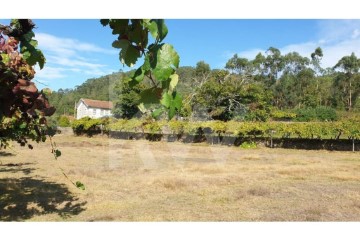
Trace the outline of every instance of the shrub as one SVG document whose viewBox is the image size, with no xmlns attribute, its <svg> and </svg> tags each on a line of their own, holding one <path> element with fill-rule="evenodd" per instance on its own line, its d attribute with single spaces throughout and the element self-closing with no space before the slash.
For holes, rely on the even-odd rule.
<svg viewBox="0 0 360 241">
<path fill-rule="evenodd" d="M 302 122 L 315 121 L 317 119 L 315 109 L 313 108 L 301 108 L 296 110 L 296 116 L 295 120 L 298 121 Z"/>
<path fill-rule="evenodd" d="M 303 122 L 310 121 L 333 121 L 337 120 L 337 116 L 336 112 L 333 108 L 322 106 L 320 106 L 315 108 L 311 108 L 297 109 L 296 112 L 296 116 L 295 120 L 298 121 L 305 121 Z"/>
<path fill-rule="evenodd" d="M 320 121 L 333 121 L 337 120 L 337 115 L 336 110 L 330 107 L 320 106 L 315 108 L 317 119 Z"/>
<path fill-rule="evenodd" d="M 271 115 L 270 113 L 272 119 L 278 121 L 289 121 L 295 119 L 297 115 L 295 113 L 291 112 L 283 111 L 276 109 L 275 109 L 271 111 Z"/>
<path fill-rule="evenodd" d="M 257 110 L 252 110 L 247 113 L 245 117 L 245 120 L 248 121 L 262 121 L 264 122 L 268 120 L 270 116 L 270 113 L 269 115 L 268 111 L 261 109 L 255 109 Z"/>
<path fill-rule="evenodd" d="M 61 127 L 70 127 L 70 121 L 68 117 L 64 115 L 63 115 L 59 117 L 58 121 L 58 125 Z"/>
</svg>

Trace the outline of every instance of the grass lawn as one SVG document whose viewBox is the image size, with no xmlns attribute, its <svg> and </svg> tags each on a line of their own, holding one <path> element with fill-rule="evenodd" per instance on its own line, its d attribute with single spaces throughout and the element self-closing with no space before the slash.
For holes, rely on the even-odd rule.
<svg viewBox="0 0 360 241">
<path fill-rule="evenodd" d="M 191 144 L 118 140 L 101 137 L 90 138 L 59 135 L 53 138 L 63 155 L 56 161 L 50 152 L 50 142 L 35 144 L 33 151 L 14 144 L 14 149 L 0 150 L 0 220 L 5 221 L 15 220 L 20 221 L 360 221 L 360 153 L 259 148 L 255 149 L 242 149 L 238 147 L 210 146 L 203 144 Z M 73 186 L 63 175 L 62 168 L 70 180 L 84 182 L 86 190 L 82 191 Z"/>
</svg>

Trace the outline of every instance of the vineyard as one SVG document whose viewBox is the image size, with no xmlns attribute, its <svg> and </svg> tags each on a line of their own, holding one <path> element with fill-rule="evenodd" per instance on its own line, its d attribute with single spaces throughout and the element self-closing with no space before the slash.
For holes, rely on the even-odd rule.
<svg viewBox="0 0 360 241">
<path fill-rule="evenodd" d="M 164 139 L 168 141 L 199 142 L 207 142 L 210 144 L 243 145 L 259 142 L 264 142 L 269 147 L 289 145 L 290 146 L 289 142 L 296 143 L 307 143 L 315 147 L 318 142 L 321 145 L 315 149 L 322 149 L 321 146 L 325 149 L 336 149 L 335 144 L 340 143 L 349 147 L 344 149 L 355 151 L 359 148 L 355 146 L 359 142 L 360 136 L 360 128 L 359 121 L 355 119 L 335 122 L 241 122 L 231 121 L 227 122 L 217 121 L 192 122 L 176 120 L 166 121 L 153 121 L 137 119 L 132 119 L 128 120 L 124 119 L 119 120 L 111 119 L 97 119 L 83 118 L 72 123 L 73 132 L 77 135 L 86 135 L 91 136 L 95 134 L 104 133 L 108 134 L 112 137 L 124 139 L 140 139 L 144 138 L 152 141 Z"/>
</svg>

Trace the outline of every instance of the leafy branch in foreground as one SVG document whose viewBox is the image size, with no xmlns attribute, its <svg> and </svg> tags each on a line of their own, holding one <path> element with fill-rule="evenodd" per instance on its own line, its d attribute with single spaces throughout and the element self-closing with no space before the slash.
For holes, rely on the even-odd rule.
<svg viewBox="0 0 360 241">
<path fill-rule="evenodd" d="M 155 118 L 159 117 L 165 110 L 168 114 L 170 120 L 181 108 L 182 102 L 182 98 L 180 94 L 175 91 L 179 80 L 176 70 L 179 66 L 180 57 L 172 45 L 162 42 L 168 33 L 164 20 L 148 19 L 102 19 L 100 23 L 104 26 L 109 25 L 114 35 L 118 35 L 117 39 L 112 44 L 113 48 L 120 48 L 119 57 L 121 63 L 129 67 L 133 67 L 137 62 L 139 58 L 143 58 L 144 62 L 135 72 L 133 76 L 128 80 L 132 87 L 142 82 L 146 79 L 150 81 L 152 87 L 144 90 L 141 94 L 141 98 L 139 108 L 142 113 L 150 113 Z M 153 43 L 149 44 L 150 39 L 154 39 Z M 150 108 L 155 105 L 157 108 Z"/>
<path fill-rule="evenodd" d="M 46 60 L 42 52 L 37 48 L 38 42 L 34 39 L 35 35 L 32 30 L 36 26 L 31 20 L 25 19 L 16 19 L 11 21 L 9 26 L 0 25 L 0 148 L 5 148 L 9 145 L 9 141 L 16 141 L 22 146 L 27 145 L 30 149 L 34 149 L 32 145 L 27 143 L 29 139 L 38 142 L 46 140 L 47 134 L 50 140 L 52 152 L 56 160 L 62 154 L 56 147 L 51 138 L 51 134 L 52 130 L 47 125 L 47 121 L 46 117 L 53 115 L 56 110 L 49 102 L 46 95 L 52 92 L 48 89 L 44 89 L 39 91 L 32 79 L 34 78 L 35 72 L 33 67 L 38 64 L 41 70 L 44 66 Z M 70 180 L 61 168 L 60 168 L 65 177 L 78 188 L 84 190 L 84 185 L 79 181 L 75 183 Z"/>
<path fill-rule="evenodd" d="M 9 26 L 0 25 L 0 142 L 2 147 L 6 147 L 10 140 L 16 141 L 23 146 L 27 143 L 27 139 L 35 140 L 36 142 L 45 141 L 46 137 L 46 117 L 51 115 L 55 112 L 55 108 L 50 105 L 46 95 L 49 91 L 49 89 L 38 90 L 33 80 L 35 73 L 33 66 L 39 63 L 40 69 L 44 67 L 45 58 L 41 51 L 37 48 L 37 41 L 32 38 L 36 35 L 32 30 L 36 25 L 30 20 L 12 20 Z M 29 144 L 28 148 L 33 148 Z"/>
</svg>

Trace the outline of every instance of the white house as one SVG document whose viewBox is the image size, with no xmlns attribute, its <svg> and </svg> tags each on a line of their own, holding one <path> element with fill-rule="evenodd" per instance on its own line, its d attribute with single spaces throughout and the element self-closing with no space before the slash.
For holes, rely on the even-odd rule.
<svg viewBox="0 0 360 241">
<path fill-rule="evenodd" d="M 87 116 L 93 118 L 99 118 L 112 115 L 111 110 L 113 107 L 113 103 L 109 101 L 104 101 L 87 99 L 81 98 L 77 104 L 76 105 L 76 113 L 77 111 L 76 119 L 80 119 Z"/>
</svg>

